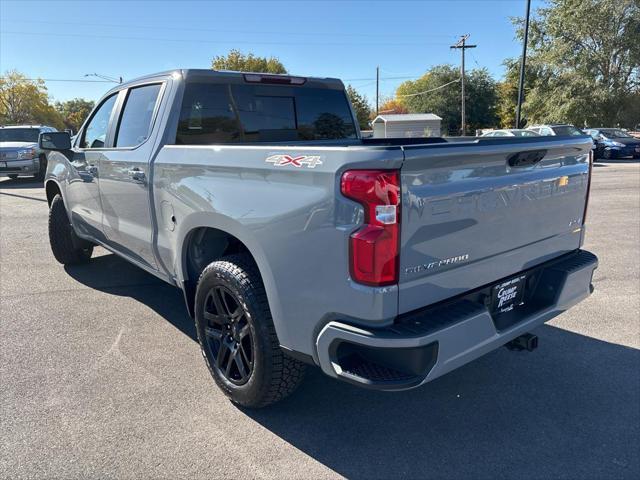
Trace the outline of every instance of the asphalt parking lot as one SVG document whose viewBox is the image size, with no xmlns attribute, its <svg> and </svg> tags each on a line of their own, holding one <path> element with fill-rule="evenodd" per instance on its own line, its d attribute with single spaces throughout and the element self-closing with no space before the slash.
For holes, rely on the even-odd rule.
<svg viewBox="0 0 640 480">
<path fill-rule="evenodd" d="M 313 370 L 299 391 L 292 397 L 268 410 L 244 411 L 232 406 L 215 387 L 202 361 L 192 325 L 178 291 L 100 248 L 89 265 L 64 268 L 53 260 L 47 239 L 47 205 L 42 186 L 28 179 L 0 180 L 0 470 L 1 478 L 246 478 L 394 478 L 640 478 L 640 162 L 599 163 L 594 172 L 586 247 L 598 255 L 601 262 L 594 279 L 596 291 L 589 299 L 536 331 L 541 345 L 534 353 L 514 353 L 502 348 L 417 390 L 395 394 L 365 391 L 330 379 Z"/>
</svg>

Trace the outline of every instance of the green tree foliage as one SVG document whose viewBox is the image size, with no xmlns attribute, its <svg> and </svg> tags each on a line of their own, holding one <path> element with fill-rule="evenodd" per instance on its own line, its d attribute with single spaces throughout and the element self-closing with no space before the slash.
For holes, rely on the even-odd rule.
<svg viewBox="0 0 640 480">
<path fill-rule="evenodd" d="M 498 83 L 497 88 L 498 99 L 496 108 L 499 119 L 500 128 L 514 128 L 515 124 L 515 117 L 518 93 L 519 69 L 519 59 L 507 59 L 504 63 L 506 70 L 504 80 Z M 521 117 L 521 121 L 522 127 L 526 126 L 526 117 Z M 528 79 L 532 74 L 531 69 L 527 68 L 527 75 Z"/>
<path fill-rule="evenodd" d="M 64 124 L 60 115 L 49 102 L 46 86 L 42 80 L 30 80 L 19 72 L 13 70 L 5 73 L 0 79 L 0 124 L 46 124 L 59 128 L 63 128 Z"/>
<path fill-rule="evenodd" d="M 94 102 L 80 98 L 77 98 L 63 102 L 55 102 L 55 108 L 61 116 L 66 127 L 74 131 L 72 132 L 78 132 L 83 123 L 94 107 Z"/>
<path fill-rule="evenodd" d="M 229 70 L 247 72 L 253 72 L 279 74 L 286 74 L 287 71 L 283 64 L 277 58 L 273 57 L 266 58 L 257 56 L 252 53 L 245 54 L 233 48 L 228 54 L 214 57 L 211 68 L 215 70 Z"/>
<path fill-rule="evenodd" d="M 460 77 L 459 69 L 450 65 L 439 65 L 431 69 L 417 80 L 404 82 L 398 88 L 396 93 L 400 102 L 404 105 L 409 113 L 434 113 L 442 118 L 442 132 L 455 135 L 460 134 L 461 124 L 461 89 L 459 81 Z M 497 95 L 497 85 L 486 69 L 476 69 L 466 73 L 466 112 L 467 134 L 472 133 L 477 129 L 497 126 L 498 120 L 496 111 Z M 433 89 L 451 82 L 455 82 L 444 87 L 424 94 L 411 95 Z"/>
<path fill-rule="evenodd" d="M 636 0 L 549 0 L 548 5 L 537 10 L 535 17 L 531 20 L 523 113 L 529 123 L 556 122 L 569 122 L 581 126 L 633 126 L 640 117 L 640 3 Z M 513 81 L 517 82 L 518 60 L 508 61 L 506 80 L 511 87 L 501 90 L 501 119 L 503 110 L 515 110 L 515 99 L 513 95 Z M 522 39 L 522 20 L 518 19 L 518 34 Z M 514 102 L 509 107 L 510 97 Z"/>
<path fill-rule="evenodd" d="M 366 97 L 358 92 L 351 85 L 347 85 L 346 92 L 355 112 L 360 128 L 365 130 L 370 128 L 368 124 L 371 113 L 371 109 Z"/>
</svg>

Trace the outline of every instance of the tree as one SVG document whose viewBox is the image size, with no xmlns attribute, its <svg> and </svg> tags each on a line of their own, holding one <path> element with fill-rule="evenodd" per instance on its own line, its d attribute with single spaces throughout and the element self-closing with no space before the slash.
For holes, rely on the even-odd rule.
<svg viewBox="0 0 640 480">
<path fill-rule="evenodd" d="M 236 71 L 281 74 L 286 74 L 287 71 L 283 64 L 277 58 L 273 57 L 266 58 L 257 56 L 252 53 L 245 54 L 233 48 L 227 55 L 216 56 L 212 61 L 212 69 L 217 70 L 231 70 Z"/>
<path fill-rule="evenodd" d="M 552 122 L 569 122 L 581 126 L 629 126 L 638 121 L 640 109 L 640 3 L 636 0 L 550 0 L 547 6 L 537 10 L 535 17 L 531 20 L 523 112 L 529 122 L 541 123 Z M 508 62 L 507 78 L 515 76 L 519 65 L 517 60 Z M 518 37 L 522 38 L 522 19 L 516 19 Z"/>
<path fill-rule="evenodd" d="M 461 126 L 461 102 L 460 73 L 459 69 L 450 65 L 439 65 L 431 69 L 417 80 L 404 82 L 398 87 L 396 94 L 401 104 L 405 106 L 409 113 L 433 113 L 443 118 L 441 128 L 444 133 L 459 134 Z M 496 126 L 498 119 L 496 111 L 497 95 L 497 85 L 486 69 L 476 69 L 466 73 L 466 116 L 467 128 L 472 132 L 476 129 Z"/>
<path fill-rule="evenodd" d="M 346 92 L 348 97 L 356 114 L 359 125 L 361 129 L 369 129 L 369 122 L 371 111 L 367 98 L 358 92 L 351 85 L 347 85 Z"/>
<path fill-rule="evenodd" d="M 49 102 L 46 86 L 42 80 L 30 80 L 18 71 L 13 70 L 5 73 L 0 79 L 0 123 L 7 124 L 22 124 L 26 123 L 39 124 L 47 124 L 60 129 L 64 126 L 62 119 L 58 113 Z"/>
<path fill-rule="evenodd" d="M 408 113 L 407 107 L 399 100 L 395 98 L 390 98 L 383 100 L 379 108 L 379 114 L 403 114 Z"/>
<path fill-rule="evenodd" d="M 66 128 L 70 129 L 74 132 L 78 132 L 83 123 L 94 107 L 94 102 L 80 98 L 76 98 L 63 102 L 56 102 L 55 107 L 58 112 L 61 116 Z"/>
<path fill-rule="evenodd" d="M 519 61 L 516 59 L 507 59 L 504 63 L 506 70 L 504 80 L 498 83 L 497 88 L 498 99 L 496 108 L 500 123 L 500 128 L 514 128 L 515 124 L 515 115 L 517 103 L 519 74 Z M 525 77 L 530 78 L 533 73 L 530 68 L 526 68 L 527 73 Z M 526 126 L 526 115 L 520 118 L 522 126 Z"/>
</svg>

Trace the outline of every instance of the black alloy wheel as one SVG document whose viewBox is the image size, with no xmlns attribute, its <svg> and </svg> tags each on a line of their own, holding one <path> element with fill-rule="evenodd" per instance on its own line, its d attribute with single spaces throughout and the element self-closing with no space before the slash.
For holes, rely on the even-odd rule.
<svg viewBox="0 0 640 480">
<path fill-rule="evenodd" d="M 275 403 L 292 393 L 303 380 L 305 364 L 287 355 L 281 346 L 276 333 L 264 285 L 256 263 L 248 253 L 237 253 L 215 260 L 205 267 L 199 276 L 194 301 L 194 317 L 198 341 L 208 369 L 218 387 L 235 404 L 248 408 L 259 408 Z"/>
<path fill-rule="evenodd" d="M 249 315 L 235 295 L 226 286 L 216 285 L 209 290 L 206 297 L 203 314 L 206 324 L 204 330 L 209 357 L 213 367 L 227 380 L 236 385 L 243 385 L 249 380 L 252 374 L 254 365 L 254 342 L 247 316 Z"/>
</svg>

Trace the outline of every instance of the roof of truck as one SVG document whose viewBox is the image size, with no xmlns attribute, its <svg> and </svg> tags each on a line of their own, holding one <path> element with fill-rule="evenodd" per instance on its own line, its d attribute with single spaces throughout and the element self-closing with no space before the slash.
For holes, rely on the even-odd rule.
<svg viewBox="0 0 640 480">
<path fill-rule="evenodd" d="M 142 76 L 126 81 L 114 88 L 114 89 L 131 84 L 139 82 L 143 80 L 174 75 L 180 76 L 186 79 L 191 76 L 204 77 L 216 77 L 241 78 L 245 75 L 261 75 L 273 77 L 296 78 L 302 78 L 308 81 L 320 82 L 330 84 L 338 84 L 343 87 L 342 80 L 332 77 L 312 77 L 300 75 L 286 74 L 275 74 L 264 72 L 246 72 L 227 70 L 199 69 L 175 69 Z"/>
</svg>

